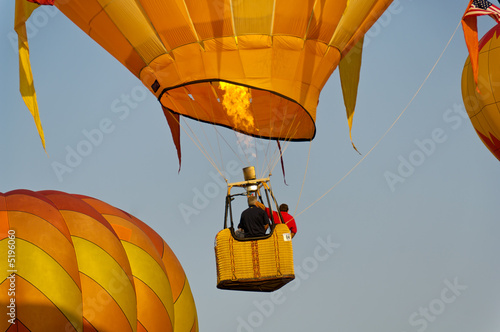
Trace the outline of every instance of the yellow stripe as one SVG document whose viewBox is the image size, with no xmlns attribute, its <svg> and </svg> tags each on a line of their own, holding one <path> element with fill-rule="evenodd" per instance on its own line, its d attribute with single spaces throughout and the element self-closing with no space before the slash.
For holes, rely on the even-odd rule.
<svg viewBox="0 0 500 332">
<path fill-rule="evenodd" d="M 137 278 L 141 280 L 153 290 L 165 307 L 170 317 L 174 317 L 173 296 L 168 278 L 164 271 L 155 259 L 148 254 L 147 252 L 133 244 L 125 241 L 122 241 L 123 246 L 128 256 L 133 275 Z"/>
<path fill-rule="evenodd" d="M 94 280 L 104 289 L 108 292 L 121 308 L 134 331 L 137 329 L 137 316 L 135 292 L 132 283 L 120 265 L 104 250 L 95 244 L 85 239 L 77 237 L 72 237 L 74 244 L 80 271 Z"/>
<path fill-rule="evenodd" d="M 83 328 L 81 307 L 82 299 L 82 295 L 78 286 L 67 272 L 50 256 L 40 248 L 24 240 L 17 238 L 15 246 L 16 266 L 17 274 L 29 282 L 48 298 L 64 315 L 74 326 L 77 331 L 81 331 Z M 7 257 L 7 238 L 0 242 L 0 253 L 1 257 Z M 6 259 L 2 259 L 1 268 L 2 273 L 6 273 Z"/>
<path fill-rule="evenodd" d="M 2 283 L 11 273 L 7 271 L 12 269 L 13 268 L 9 267 L 8 256 L 8 242 L 9 238 L 6 238 L 0 241 L 0 257 L 2 257 L 2 259 L 0 259 L 0 283 Z M 14 265 L 17 262 L 13 262 Z"/>
<path fill-rule="evenodd" d="M 115 0 L 97 0 L 105 12 L 139 55 L 145 63 L 149 63 L 158 56 L 167 52 L 151 24 L 144 15 L 141 9 L 135 0 L 113 1 Z"/>
<path fill-rule="evenodd" d="M 197 318 L 196 309 L 190 286 L 186 278 L 184 288 L 181 294 L 175 304 L 175 323 L 174 332 L 189 331 L 193 326 Z"/>
</svg>

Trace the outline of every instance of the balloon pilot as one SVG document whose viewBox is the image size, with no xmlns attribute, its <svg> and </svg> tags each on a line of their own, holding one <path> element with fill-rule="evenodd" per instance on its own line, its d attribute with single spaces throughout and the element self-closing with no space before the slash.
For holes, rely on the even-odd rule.
<svg viewBox="0 0 500 332">
<path fill-rule="evenodd" d="M 260 237 L 266 235 L 266 231 L 269 227 L 269 219 L 267 214 L 261 209 L 256 205 L 257 201 L 257 196 L 248 196 L 248 208 L 242 212 L 239 225 L 235 233 L 239 237 Z"/>
</svg>

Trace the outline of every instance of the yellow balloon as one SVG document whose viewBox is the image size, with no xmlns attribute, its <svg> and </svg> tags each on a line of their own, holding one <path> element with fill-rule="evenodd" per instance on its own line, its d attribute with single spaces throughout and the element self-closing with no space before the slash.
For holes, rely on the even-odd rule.
<svg viewBox="0 0 500 332">
<path fill-rule="evenodd" d="M 491 29 L 481 40 L 479 44 L 478 77 L 478 81 L 477 90 L 474 78 L 469 57 L 465 64 L 462 75 L 462 94 L 465 106 L 473 126 L 481 140 L 496 158 L 500 161 L 500 68 L 499 64 L 500 60 L 500 24 Z"/>
</svg>

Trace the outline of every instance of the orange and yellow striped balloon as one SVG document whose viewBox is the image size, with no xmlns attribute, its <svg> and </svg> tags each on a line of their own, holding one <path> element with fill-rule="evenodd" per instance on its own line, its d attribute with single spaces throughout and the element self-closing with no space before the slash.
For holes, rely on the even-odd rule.
<svg viewBox="0 0 500 332">
<path fill-rule="evenodd" d="M 363 36 L 391 4 L 392 0 L 190 0 L 117 0 L 113 1 L 93 0 L 28 0 L 40 3 L 51 3 L 134 74 L 152 92 L 162 105 L 173 133 L 177 137 L 179 115 L 226 127 L 239 132 L 257 137 L 297 141 L 312 140 L 316 132 L 316 112 L 320 93 L 333 71 L 339 66 L 349 123 L 351 127 L 357 93 Z M 249 97 L 243 114 L 234 114 L 243 108 L 229 109 L 223 101 L 227 94 L 235 90 L 247 90 Z M 29 108 L 34 102 L 34 91 L 29 77 L 22 86 L 22 94 Z M 26 11 L 18 11 L 16 29 L 20 35 L 20 40 L 27 40 L 26 32 L 21 29 L 26 18 Z M 27 42 L 20 47 L 21 56 L 28 57 Z M 33 106 L 31 107 L 42 137 L 41 126 Z M 17 0 L 18 6 L 28 6 L 27 0 Z M 237 89 L 224 89 L 227 84 L 235 85 Z M 26 58 L 21 69 L 30 67 Z"/>
<path fill-rule="evenodd" d="M 500 24 L 492 28 L 481 40 L 479 46 L 478 77 L 478 82 L 477 89 L 475 84 L 469 57 L 464 66 L 462 77 L 462 93 L 466 110 L 477 133 L 483 142 L 497 159 L 500 160 L 500 68 L 499 64 L 500 60 Z"/>
<path fill-rule="evenodd" d="M 94 198 L 55 191 L 39 191 L 17 190 L 4 194 L 0 193 L 0 313 L 0 331 L 124 331 L 199 331 L 194 300 L 185 274 L 177 258 L 161 237 L 147 225 L 127 213 Z"/>
</svg>

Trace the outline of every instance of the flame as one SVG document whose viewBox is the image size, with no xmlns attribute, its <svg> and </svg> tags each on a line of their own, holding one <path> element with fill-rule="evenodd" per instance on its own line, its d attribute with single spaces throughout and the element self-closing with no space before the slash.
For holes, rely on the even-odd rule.
<svg viewBox="0 0 500 332">
<path fill-rule="evenodd" d="M 233 121 L 235 129 L 241 129 L 247 132 L 252 132 L 254 129 L 254 118 L 249 110 L 251 95 L 250 89 L 246 87 L 224 82 L 219 82 L 219 86 L 224 92 L 222 103 L 228 114 Z"/>
</svg>

